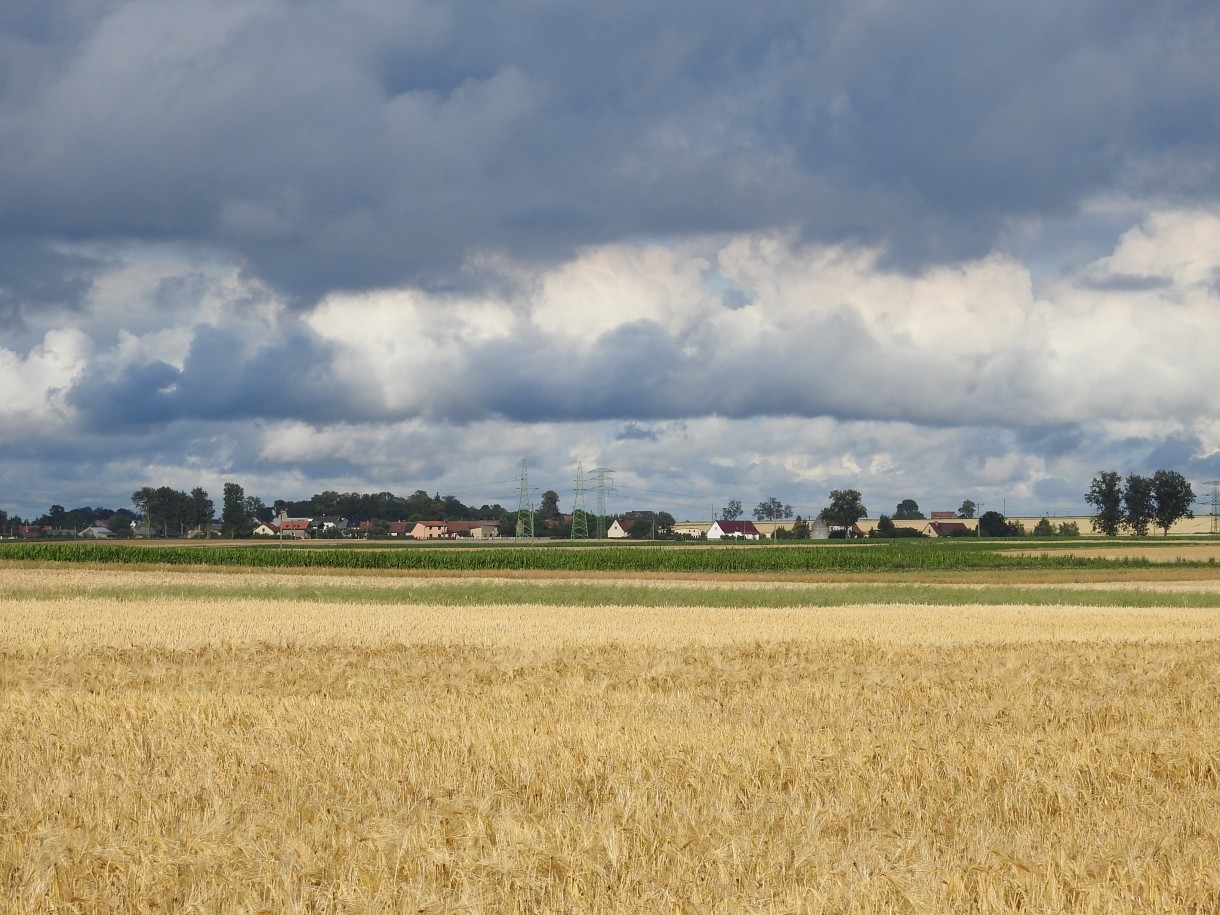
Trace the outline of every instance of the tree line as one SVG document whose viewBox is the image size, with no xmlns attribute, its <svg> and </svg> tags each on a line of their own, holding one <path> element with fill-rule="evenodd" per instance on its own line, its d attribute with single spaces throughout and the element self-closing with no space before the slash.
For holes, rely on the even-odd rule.
<svg viewBox="0 0 1220 915">
<path fill-rule="evenodd" d="M 1147 536 L 1152 525 L 1159 527 L 1166 536 L 1171 526 L 1179 520 L 1194 517 L 1192 508 L 1195 498 L 1191 484 L 1177 471 L 1157 470 L 1150 477 L 1131 473 L 1123 480 L 1117 471 L 1102 471 L 1092 481 L 1085 500 L 1094 508 L 1092 524 L 1094 530 L 1107 536 L 1115 536 L 1121 531 L 1126 530 L 1137 536 Z"/>
</svg>

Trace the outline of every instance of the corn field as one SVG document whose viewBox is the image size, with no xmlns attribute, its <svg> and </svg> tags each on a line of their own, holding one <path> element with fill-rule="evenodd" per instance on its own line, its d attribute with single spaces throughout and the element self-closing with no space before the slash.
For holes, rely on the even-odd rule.
<svg viewBox="0 0 1220 915">
<path fill-rule="evenodd" d="M 490 572 L 512 570 L 642 573 L 646 572 L 706 574 L 913 571 L 1099 567 L 1113 561 L 1102 557 L 1085 557 L 1066 550 L 1030 555 L 959 542 L 943 543 L 932 542 L 874 543 L 804 546 L 639 546 L 433 547 L 421 546 L 358 548 L 279 546 L 162 546 L 102 543 L 0 544 L 0 561 L 33 561 L 130 565 L 145 564 L 305 569 L 314 568 Z M 1129 564 L 1148 564 L 1145 559 L 1122 560 Z"/>
</svg>

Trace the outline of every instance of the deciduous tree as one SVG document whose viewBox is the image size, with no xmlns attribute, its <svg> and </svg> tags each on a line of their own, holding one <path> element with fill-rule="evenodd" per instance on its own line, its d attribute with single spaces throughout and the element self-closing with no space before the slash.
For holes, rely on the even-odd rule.
<svg viewBox="0 0 1220 915">
<path fill-rule="evenodd" d="M 1153 475 L 1151 482 L 1154 506 L 1153 517 L 1157 526 L 1161 528 L 1166 537 L 1170 527 L 1181 518 L 1194 518 L 1192 507 L 1195 498 L 1191 484 L 1177 471 L 1157 470 Z"/>
<path fill-rule="evenodd" d="M 792 506 L 783 503 L 774 496 L 762 502 L 753 511 L 755 520 L 775 521 L 791 518 L 793 514 Z"/>
<path fill-rule="evenodd" d="M 1095 511 L 1092 517 L 1092 526 L 1094 530 L 1108 536 L 1116 536 L 1124 519 L 1121 482 L 1119 474 L 1115 471 L 1104 471 L 1092 480 L 1090 490 L 1085 496 L 1086 502 L 1094 507 Z"/>
<path fill-rule="evenodd" d="M 243 487 L 238 484 L 229 482 L 224 484 L 223 494 L 222 523 L 225 536 L 232 538 L 236 538 L 241 535 L 246 524 L 245 499 Z"/>
<path fill-rule="evenodd" d="M 1123 524 L 1136 536 L 1147 536 L 1155 508 L 1152 479 L 1132 473 L 1125 480 L 1122 494 L 1124 514 Z"/>
<path fill-rule="evenodd" d="M 727 505 L 721 511 L 721 520 L 727 520 L 731 521 L 740 519 L 744 511 L 740 500 L 730 500 Z"/>
<path fill-rule="evenodd" d="M 849 529 L 859 520 L 867 515 L 867 510 L 862 504 L 860 492 L 854 489 L 834 490 L 830 492 L 830 504 L 821 511 L 820 515 L 830 526 Z"/>
</svg>

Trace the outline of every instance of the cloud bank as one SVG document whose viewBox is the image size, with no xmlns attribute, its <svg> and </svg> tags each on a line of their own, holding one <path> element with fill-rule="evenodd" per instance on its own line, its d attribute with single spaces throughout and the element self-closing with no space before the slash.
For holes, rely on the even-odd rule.
<svg viewBox="0 0 1220 915">
<path fill-rule="evenodd" d="M 1037 3 L 1005 11 L 940 0 L 903 5 L 765 3 L 744 9 L 626 3 L 598 9 L 529 2 L 186 2 L 17 3 L 0 13 L 0 508 L 36 514 L 52 501 L 122 502 L 142 484 L 214 487 L 231 478 L 269 499 L 336 489 L 443 490 L 516 504 L 511 476 L 524 456 L 541 486 L 566 491 L 579 461 L 617 469 L 623 508 L 647 502 L 696 518 L 734 497 L 748 504 L 770 495 L 815 512 L 831 488 L 857 486 L 875 513 L 908 496 L 953 509 L 964 497 L 1025 512 L 1079 510 L 1088 479 L 1101 467 L 1135 471 L 1170 465 L 1203 481 L 1220 471 L 1217 399 L 1204 380 L 1220 315 L 1219 14 L 1211 4 Z"/>
</svg>

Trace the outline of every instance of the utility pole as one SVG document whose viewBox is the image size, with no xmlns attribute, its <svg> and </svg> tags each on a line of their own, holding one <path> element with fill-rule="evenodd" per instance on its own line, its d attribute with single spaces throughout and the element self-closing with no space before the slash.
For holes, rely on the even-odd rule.
<svg viewBox="0 0 1220 915">
<path fill-rule="evenodd" d="M 1212 535 L 1220 534 L 1220 480 L 1207 481 L 1211 488 L 1211 516 L 1210 531 Z"/>
</svg>

